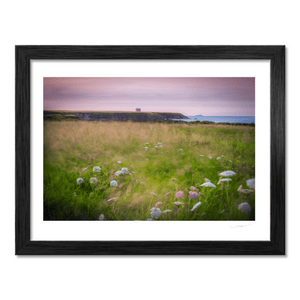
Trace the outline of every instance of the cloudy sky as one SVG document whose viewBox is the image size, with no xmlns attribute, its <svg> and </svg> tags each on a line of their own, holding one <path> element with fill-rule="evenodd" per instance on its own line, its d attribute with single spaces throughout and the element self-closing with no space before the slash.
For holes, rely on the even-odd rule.
<svg viewBox="0 0 300 300">
<path fill-rule="evenodd" d="M 201 114 L 205 116 L 255 116 L 255 77 L 236 77 L 232 78 L 226 77 L 204 77 L 200 78 L 196 77 L 139 77 L 135 78 L 131 77 L 124 77 L 120 78 L 114 77 L 44 77 L 44 110 L 96 111 L 134 111 L 138 108 L 145 112 L 177 112 L 189 116 L 197 115 Z"/>
</svg>

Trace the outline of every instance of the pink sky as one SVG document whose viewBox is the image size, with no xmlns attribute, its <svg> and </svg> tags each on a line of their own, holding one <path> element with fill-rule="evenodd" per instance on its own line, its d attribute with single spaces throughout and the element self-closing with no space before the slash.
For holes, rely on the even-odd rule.
<svg viewBox="0 0 300 300">
<path fill-rule="evenodd" d="M 140 108 L 145 112 L 175 112 L 190 116 L 201 114 L 205 116 L 255 116 L 255 77 L 234 77 L 236 78 L 224 77 L 220 78 L 216 77 L 160 77 L 121 77 L 123 78 L 112 77 L 44 77 L 44 110 L 100 111 L 135 111 L 136 108 Z"/>
</svg>

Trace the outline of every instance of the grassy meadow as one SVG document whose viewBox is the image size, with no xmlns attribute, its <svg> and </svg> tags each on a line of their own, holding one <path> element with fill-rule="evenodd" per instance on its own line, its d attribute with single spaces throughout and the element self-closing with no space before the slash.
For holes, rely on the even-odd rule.
<svg viewBox="0 0 300 300">
<path fill-rule="evenodd" d="M 212 124 L 177 124 L 125 122 L 51 121 L 44 121 L 44 220 L 99 220 L 99 216 L 103 215 L 105 220 L 147 220 L 151 218 L 150 211 L 158 201 L 163 203 L 157 205 L 161 213 L 156 221 L 171 220 L 255 220 L 255 190 L 249 193 L 243 193 L 237 188 L 249 189 L 245 181 L 255 177 L 255 127 Z M 230 170 L 236 172 L 234 176 L 228 177 L 233 180 L 218 185 L 221 172 Z M 245 202 L 251 206 L 251 212 L 247 213 L 238 209 L 238 205 Z M 189 198 L 189 192 L 193 191 L 191 186 L 199 190 L 199 196 L 196 200 Z M 216 187 L 200 186 L 205 182 L 205 178 L 210 180 Z M 123 168 L 128 168 L 129 174 L 115 174 Z M 180 190 L 185 196 L 181 198 L 174 197 Z M 94 166 L 100 166 L 100 172 L 93 171 Z M 110 186 L 113 180 L 117 181 L 118 186 Z M 197 208 L 192 211 L 194 204 L 202 202 Z M 83 178 L 83 183 L 77 183 L 77 178 Z M 96 176 L 95 183 L 89 180 Z"/>
</svg>

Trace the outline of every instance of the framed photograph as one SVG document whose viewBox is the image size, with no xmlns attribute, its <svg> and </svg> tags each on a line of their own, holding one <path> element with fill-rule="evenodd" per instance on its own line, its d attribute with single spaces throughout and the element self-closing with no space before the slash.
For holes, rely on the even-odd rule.
<svg viewBox="0 0 300 300">
<path fill-rule="evenodd" d="M 285 46 L 16 46 L 16 208 L 15 223 L 16 255 L 285 255 Z"/>
</svg>

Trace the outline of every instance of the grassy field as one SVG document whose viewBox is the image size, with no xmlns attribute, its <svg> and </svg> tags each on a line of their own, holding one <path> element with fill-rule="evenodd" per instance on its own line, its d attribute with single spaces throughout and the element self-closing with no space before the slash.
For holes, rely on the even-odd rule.
<svg viewBox="0 0 300 300">
<path fill-rule="evenodd" d="M 146 220 L 151 218 L 150 211 L 158 201 L 163 203 L 156 206 L 162 211 L 157 220 L 255 220 L 255 191 L 247 194 L 237 190 L 241 184 L 247 190 L 246 180 L 255 178 L 255 128 L 250 126 L 236 126 L 212 124 L 202 125 L 122 122 L 44 121 L 44 220 L 99 220 L 99 216 L 103 214 L 105 220 Z M 232 170 L 237 174 L 229 178 L 233 181 L 218 184 L 221 172 Z M 199 190 L 199 199 L 190 199 L 189 195 L 191 185 Z M 238 205 L 245 202 L 251 206 L 251 212 L 247 213 L 238 209 Z M 199 186 L 204 183 L 207 177 L 216 187 Z M 128 168 L 129 174 L 115 175 L 123 168 Z M 180 191 L 184 192 L 184 198 L 175 199 L 175 194 Z M 100 166 L 100 172 L 93 172 L 94 166 Z M 117 180 L 118 186 L 110 186 L 112 180 Z M 197 202 L 201 202 L 197 209 L 190 211 Z M 91 184 L 90 179 L 96 176 L 97 182 Z M 77 178 L 83 178 L 83 183 L 77 184 Z M 173 204 L 179 201 L 184 204 Z"/>
</svg>

